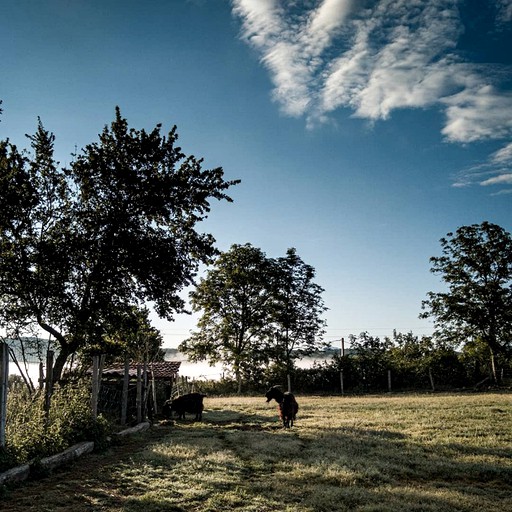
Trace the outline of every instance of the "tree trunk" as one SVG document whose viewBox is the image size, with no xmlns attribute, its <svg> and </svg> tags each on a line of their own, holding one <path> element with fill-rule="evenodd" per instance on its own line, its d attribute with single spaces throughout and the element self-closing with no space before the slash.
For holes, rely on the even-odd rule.
<svg viewBox="0 0 512 512">
<path fill-rule="evenodd" d="M 76 343 L 72 345 L 68 343 L 65 336 L 48 324 L 42 320 L 40 316 L 38 316 L 37 320 L 40 327 L 54 337 L 59 342 L 59 350 L 56 358 L 55 359 L 53 370 L 53 383 L 60 381 L 64 367 L 68 359 L 73 353 L 76 347 Z"/>
<path fill-rule="evenodd" d="M 58 353 L 54 363 L 53 372 L 53 383 L 57 382 L 61 380 L 63 370 L 66 363 L 69 357 L 71 356 L 72 352 L 67 345 L 61 345 Z"/>
<path fill-rule="evenodd" d="M 235 375 L 236 373 L 237 387 L 237 395 L 241 395 L 242 389 L 242 377 L 239 369 L 237 369 Z"/>
<path fill-rule="evenodd" d="M 495 356 L 495 352 L 491 347 L 490 351 L 491 363 L 492 374 L 495 385 L 499 385 L 499 378 L 496 366 Z"/>
</svg>

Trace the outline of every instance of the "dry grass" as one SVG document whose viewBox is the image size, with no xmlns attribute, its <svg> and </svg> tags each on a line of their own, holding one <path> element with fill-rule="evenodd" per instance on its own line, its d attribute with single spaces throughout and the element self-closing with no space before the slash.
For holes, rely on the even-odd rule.
<svg viewBox="0 0 512 512">
<path fill-rule="evenodd" d="M 79 462 L 66 471 L 10 492 L 0 506 L 1 510 L 22 511 L 118 511 L 141 512 L 186 511 L 349 511 L 504 512 L 512 509 L 512 429 L 511 394 L 480 394 L 361 397 L 297 397 L 301 406 L 295 428 L 284 430 L 280 426 L 275 405 L 266 404 L 263 398 L 208 398 L 202 424 L 188 421 L 156 428 L 130 450 L 115 448 L 105 455 L 88 457 L 85 465 Z"/>
</svg>

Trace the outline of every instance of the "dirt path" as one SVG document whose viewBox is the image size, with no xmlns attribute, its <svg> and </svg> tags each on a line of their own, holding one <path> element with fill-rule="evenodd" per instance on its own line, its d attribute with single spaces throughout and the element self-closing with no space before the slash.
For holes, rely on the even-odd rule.
<svg viewBox="0 0 512 512">
<path fill-rule="evenodd" d="M 155 426 L 146 431 L 123 439 L 117 445 L 110 448 L 105 452 L 86 455 L 68 465 L 56 470 L 51 474 L 36 480 L 23 482 L 15 487 L 4 489 L 0 494 L 0 511 L 19 512 L 78 512 L 105 511 L 114 512 L 123 510 L 122 506 L 123 490 L 119 488 L 119 483 L 111 475 L 118 468 L 129 464 L 133 455 L 144 450 L 150 443 L 157 442 L 170 433 L 170 428 L 166 426 Z"/>
</svg>

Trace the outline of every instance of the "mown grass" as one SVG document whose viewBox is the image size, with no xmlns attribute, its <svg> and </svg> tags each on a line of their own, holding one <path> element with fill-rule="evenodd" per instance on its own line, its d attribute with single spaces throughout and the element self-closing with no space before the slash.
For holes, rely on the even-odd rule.
<svg viewBox="0 0 512 512">
<path fill-rule="evenodd" d="M 61 510 L 63 495 L 73 511 L 92 510 L 142 512 L 187 511 L 365 511 L 422 511 L 431 512 L 512 510 L 512 418 L 510 393 L 356 397 L 298 397 L 300 409 L 295 427 L 285 430 L 280 426 L 275 405 L 266 404 L 263 398 L 206 398 L 203 423 L 187 421 L 159 427 L 165 434 L 129 457 L 101 467 L 96 475 L 63 493 L 58 507 L 49 503 L 36 510 Z"/>
</svg>

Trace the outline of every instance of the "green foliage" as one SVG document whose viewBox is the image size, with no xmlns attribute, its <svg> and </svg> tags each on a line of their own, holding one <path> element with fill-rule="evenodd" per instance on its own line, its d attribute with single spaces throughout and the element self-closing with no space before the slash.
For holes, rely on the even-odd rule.
<svg viewBox="0 0 512 512">
<path fill-rule="evenodd" d="M 0 323 L 20 329 L 35 324 L 50 334 L 59 344 L 54 370 L 54 379 L 59 380 L 65 363 L 74 352 L 95 350 L 100 341 L 124 328 L 127 315 L 147 301 L 152 302 L 159 316 L 171 319 L 174 313 L 184 311 L 185 304 L 179 293 L 191 284 L 201 263 L 209 263 L 217 252 L 211 235 L 196 231 L 196 225 L 207 217 L 212 199 L 232 201 L 224 192 L 239 181 L 224 181 L 222 168 L 203 169 L 201 160 L 184 154 L 178 146 L 176 126 L 164 137 L 159 124 L 151 131 L 130 129 L 117 107 L 114 121 L 102 131 L 97 142 L 87 145 L 66 168 L 61 168 L 54 158 L 54 135 L 45 130 L 40 120 L 36 134 L 30 137 L 32 154 L 27 156 L 7 141 L 0 141 L 0 313 Z"/>
<path fill-rule="evenodd" d="M 449 289 L 445 292 L 438 293 L 430 292 L 427 300 L 423 302 L 424 312 L 421 316 L 434 318 L 438 337 L 455 345 L 465 344 L 469 341 L 479 338 L 496 354 L 507 352 L 511 347 L 512 337 L 512 236 L 500 226 L 486 222 L 479 225 L 463 226 L 454 233 L 448 233 L 447 237 L 441 239 L 443 256 L 431 258 L 432 272 L 441 276 Z"/>
<path fill-rule="evenodd" d="M 193 360 L 209 360 L 213 362 L 221 362 L 232 369 L 241 389 L 241 379 L 258 386 L 266 380 L 265 373 L 270 364 L 276 364 L 291 372 L 294 360 L 323 346 L 319 338 L 326 323 L 320 318 L 325 309 L 321 296 L 323 289 L 312 281 L 315 273 L 313 268 L 302 261 L 293 249 L 288 249 L 286 257 L 275 259 L 269 258 L 259 249 L 249 244 L 232 246 L 229 251 L 221 254 L 213 266 L 190 295 L 193 309 L 203 313 L 198 323 L 198 330 L 178 348 Z"/>
<path fill-rule="evenodd" d="M 4 463 L 10 466 L 27 462 L 57 453 L 81 441 L 94 441 L 97 448 L 106 446 L 107 438 L 111 431 L 111 427 L 105 419 L 100 416 L 95 420 L 91 414 L 90 401 L 90 389 L 85 383 L 57 387 L 52 396 L 50 411 L 47 416 L 44 407 L 44 396 L 40 393 L 31 396 L 25 389 L 18 387 L 8 395 L 8 399 L 6 433 L 7 445 L 4 457 Z"/>
</svg>

